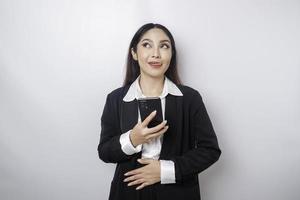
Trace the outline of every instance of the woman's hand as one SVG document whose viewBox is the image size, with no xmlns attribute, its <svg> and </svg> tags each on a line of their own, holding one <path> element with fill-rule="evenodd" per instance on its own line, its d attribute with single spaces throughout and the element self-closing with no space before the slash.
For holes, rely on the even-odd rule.
<svg viewBox="0 0 300 200">
<path fill-rule="evenodd" d="M 159 160 L 149 159 L 138 159 L 138 162 L 142 164 L 147 164 L 147 165 L 134 170 L 128 172 L 123 175 L 128 176 L 128 177 L 124 179 L 124 182 L 129 182 L 127 186 L 131 186 L 141 184 L 135 189 L 138 190 L 143 188 L 146 186 L 148 186 L 156 183 L 161 181 L 160 166 L 160 162 Z"/>
<path fill-rule="evenodd" d="M 140 144 L 143 144 L 149 142 L 149 140 L 153 139 L 158 137 L 167 131 L 168 127 L 169 126 L 166 126 L 167 121 L 166 120 L 161 123 L 155 127 L 149 128 L 147 126 L 154 117 L 156 115 L 156 111 L 154 111 L 149 115 L 148 115 L 146 119 L 142 122 L 138 122 L 131 131 L 129 136 L 132 144 L 135 147 Z"/>
</svg>

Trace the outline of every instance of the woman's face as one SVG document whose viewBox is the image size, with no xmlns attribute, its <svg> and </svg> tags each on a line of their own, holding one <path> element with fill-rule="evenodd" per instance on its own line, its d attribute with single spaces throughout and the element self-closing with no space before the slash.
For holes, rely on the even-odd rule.
<svg viewBox="0 0 300 200">
<path fill-rule="evenodd" d="M 168 68 L 171 60 L 172 54 L 172 49 L 171 42 L 169 38 L 162 30 L 157 28 L 154 28 L 147 31 L 142 37 L 137 45 L 137 50 L 135 53 L 132 48 L 131 52 L 134 59 L 138 61 L 140 68 L 141 74 L 149 76 L 156 78 L 164 75 Z"/>
</svg>

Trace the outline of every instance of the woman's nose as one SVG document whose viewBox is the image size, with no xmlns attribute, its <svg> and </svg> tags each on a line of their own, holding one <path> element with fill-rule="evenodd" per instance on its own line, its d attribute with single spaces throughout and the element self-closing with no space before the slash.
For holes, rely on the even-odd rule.
<svg viewBox="0 0 300 200">
<path fill-rule="evenodd" d="M 160 53 L 159 48 L 154 48 L 153 52 L 152 57 L 159 58 L 160 58 Z"/>
</svg>

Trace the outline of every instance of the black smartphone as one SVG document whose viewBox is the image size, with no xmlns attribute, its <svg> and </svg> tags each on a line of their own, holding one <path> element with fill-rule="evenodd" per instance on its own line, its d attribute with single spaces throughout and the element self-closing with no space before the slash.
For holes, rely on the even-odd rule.
<svg viewBox="0 0 300 200">
<path fill-rule="evenodd" d="M 148 129 L 149 128 L 153 127 L 159 124 L 163 121 L 162 109 L 161 100 L 159 97 L 145 97 L 147 98 L 142 98 L 138 99 L 138 104 L 142 121 L 144 121 L 146 117 L 150 115 L 149 114 L 155 110 L 156 110 L 156 114 L 155 116 L 148 125 Z"/>
</svg>

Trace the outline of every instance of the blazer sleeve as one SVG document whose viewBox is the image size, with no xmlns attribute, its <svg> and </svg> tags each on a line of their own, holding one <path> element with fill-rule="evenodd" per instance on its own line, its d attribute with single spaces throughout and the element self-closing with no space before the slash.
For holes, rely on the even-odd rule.
<svg viewBox="0 0 300 200">
<path fill-rule="evenodd" d="M 133 155 L 129 155 L 125 154 L 121 148 L 121 145 L 119 140 L 122 133 L 121 132 L 119 125 L 119 119 L 117 110 L 118 108 L 117 99 L 116 99 L 109 94 L 108 93 L 106 100 L 106 101 L 101 118 L 101 128 L 100 141 L 98 147 L 98 154 L 100 159 L 107 163 L 116 163 L 120 162 L 125 161 L 132 158 Z"/>
<path fill-rule="evenodd" d="M 191 121 L 190 125 L 191 127 L 191 133 L 193 141 L 193 147 L 182 155 L 174 158 L 173 160 L 175 164 L 175 172 L 176 182 L 180 182 L 194 175 L 196 175 L 206 169 L 218 160 L 221 154 L 216 135 L 201 96 L 197 90 L 192 99 L 191 108 L 191 112 L 192 112 L 190 117 Z"/>
</svg>

